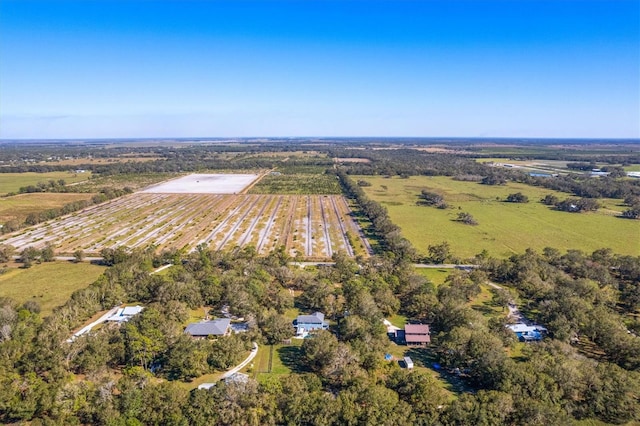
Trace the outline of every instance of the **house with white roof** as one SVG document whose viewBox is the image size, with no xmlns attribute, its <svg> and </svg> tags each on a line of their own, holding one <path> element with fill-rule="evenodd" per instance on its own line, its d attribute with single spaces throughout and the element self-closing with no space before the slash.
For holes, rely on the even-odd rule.
<svg viewBox="0 0 640 426">
<path fill-rule="evenodd" d="M 134 316 L 140 313 L 144 308 L 144 307 L 137 305 L 135 306 L 126 306 L 122 308 L 117 309 L 116 313 L 106 319 L 106 321 L 117 322 L 126 322 Z"/>
<path fill-rule="evenodd" d="M 523 323 L 517 323 L 515 324 L 507 325 L 507 327 L 514 332 L 520 341 L 528 342 L 531 341 L 538 341 L 542 339 L 548 330 L 544 327 L 536 324 L 530 325 Z"/>
</svg>

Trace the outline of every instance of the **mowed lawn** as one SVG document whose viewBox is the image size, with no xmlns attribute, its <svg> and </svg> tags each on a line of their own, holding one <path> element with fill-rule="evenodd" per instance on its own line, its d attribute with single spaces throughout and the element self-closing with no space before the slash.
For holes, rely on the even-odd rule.
<svg viewBox="0 0 640 426">
<path fill-rule="evenodd" d="M 561 250 L 578 249 L 589 252 L 606 246 L 621 254 L 640 255 L 640 221 L 617 218 L 617 214 L 625 209 L 621 200 L 605 199 L 603 209 L 589 213 L 571 213 L 556 211 L 540 203 L 540 199 L 547 194 L 553 194 L 562 200 L 571 195 L 524 184 L 512 183 L 502 186 L 492 186 L 469 182 L 456 181 L 446 177 L 411 177 L 407 179 L 370 176 L 353 176 L 373 184 L 363 188 L 368 196 L 386 207 L 392 220 L 401 227 L 404 236 L 410 240 L 419 251 L 426 254 L 430 245 L 448 241 L 454 254 L 464 258 L 473 256 L 485 249 L 493 256 L 506 257 L 529 248 L 540 250 L 546 247 L 554 247 Z M 442 210 L 436 208 L 416 205 L 422 188 L 442 194 L 450 208 Z M 507 203 L 502 201 L 511 193 L 521 192 L 529 197 L 530 202 L 525 204 Z M 460 211 L 469 213 L 479 222 L 476 227 L 454 221 Z"/>
<path fill-rule="evenodd" d="M 436 286 L 442 285 L 451 272 L 455 271 L 455 269 L 442 269 L 420 268 L 415 268 L 414 272 L 425 277 L 432 283 Z"/>
<path fill-rule="evenodd" d="M 95 195 L 91 193 L 30 193 L 26 194 L 21 194 L 9 197 L 0 197 L 0 223 L 14 219 L 22 221 L 31 213 L 41 212 L 49 209 L 60 208 L 69 203 L 82 200 L 89 200 Z"/>
<path fill-rule="evenodd" d="M 35 185 L 40 182 L 47 182 L 50 180 L 58 180 L 62 179 L 68 184 L 88 180 L 92 176 L 90 172 L 81 173 L 67 172 L 50 172 L 44 173 L 27 172 L 23 173 L 0 173 L 0 194 L 5 194 L 11 192 L 17 192 L 19 188 L 31 185 Z"/>
<path fill-rule="evenodd" d="M 13 268 L 4 274 L 0 275 L 0 297 L 9 297 L 20 303 L 30 300 L 36 301 L 42 309 L 42 316 L 48 316 L 54 308 L 63 305 L 69 298 L 74 291 L 86 287 L 95 281 L 104 271 L 105 267 L 83 262 L 79 263 L 61 262 L 51 262 L 49 263 L 36 264 L 29 269 Z"/>
</svg>

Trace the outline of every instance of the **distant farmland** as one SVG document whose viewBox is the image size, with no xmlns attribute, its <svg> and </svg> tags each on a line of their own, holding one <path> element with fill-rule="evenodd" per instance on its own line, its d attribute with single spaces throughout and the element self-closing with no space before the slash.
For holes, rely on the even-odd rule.
<svg viewBox="0 0 640 426">
<path fill-rule="evenodd" d="M 0 222 L 4 222 L 15 219 L 23 222 L 30 213 L 35 213 L 50 209 L 60 208 L 69 203 L 84 200 L 89 200 L 96 194 L 90 193 L 26 193 L 8 197 L 0 197 Z"/>
<path fill-rule="evenodd" d="M 555 194 L 559 199 L 569 198 L 569 194 L 518 183 L 497 186 L 483 185 L 472 182 L 456 181 L 448 177 L 411 177 L 407 179 L 372 176 L 353 176 L 372 184 L 363 188 L 369 197 L 385 206 L 388 210 L 391 219 L 402 229 L 402 233 L 423 253 L 427 253 L 428 246 L 448 240 L 455 255 L 468 258 L 486 249 L 493 255 L 503 257 L 529 249 L 541 250 L 546 247 L 553 247 L 561 250 L 579 249 L 588 253 L 600 248 L 608 247 L 621 254 L 640 255 L 640 222 L 616 217 L 625 207 L 621 205 L 622 200 L 608 199 L 598 200 L 605 206 L 596 212 L 582 213 L 569 213 L 556 211 L 538 201 L 547 194 Z M 442 209 L 417 205 L 422 188 L 437 193 L 443 196 L 450 208 Z M 530 202 L 525 204 L 509 203 L 503 201 L 509 193 L 520 192 L 529 197 Z M 464 225 L 454 220 L 460 211 L 469 213 L 479 222 L 477 226 Z"/>
<path fill-rule="evenodd" d="M 16 192 L 22 187 L 26 187 L 30 185 L 35 185 L 40 182 L 47 182 L 50 180 L 63 180 L 68 184 L 88 180 L 91 176 L 90 172 L 81 173 L 67 172 L 49 172 L 45 173 L 26 172 L 22 173 L 0 173 L 0 194 L 4 194 L 12 192 Z"/>
<path fill-rule="evenodd" d="M 253 245 L 261 255 L 279 246 L 285 246 L 290 255 L 298 254 L 308 259 L 328 259 L 339 249 L 352 256 L 365 251 L 366 243 L 360 235 L 360 230 L 352 218 L 346 200 L 340 195 L 243 195 L 135 193 L 97 206 L 2 237 L 0 243 L 13 245 L 19 251 L 28 246 L 41 247 L 50 241 L 59 253 L 72 253 L 79 249 L 88 254 L 97 254 L 104 248 L 111 248 L 119 246 L 140 247 L 155 245 L 159 250 L 172 248 L 192 250 L 200 244 L 219 250 L 228 250 L 240 246 Z"/>
</svg>

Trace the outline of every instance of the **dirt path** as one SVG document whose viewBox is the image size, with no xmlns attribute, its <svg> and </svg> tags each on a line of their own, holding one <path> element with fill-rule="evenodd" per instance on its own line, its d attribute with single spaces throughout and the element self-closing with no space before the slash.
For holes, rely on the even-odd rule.
<svg viewBox="0 0 640 426">
<path fill-rule="evenodd" d="M 337 218 L 337 222 L 341 232 L 343 241 L 343 245 L 346 250 L 348 255 L 352 257 L 354 256 L 354 252 L 353 248 L 349 242 L 347 236 L 347 231 L 343 220 L 337 206 L 336 202 L 335 197 L 330 197 L 334 212 Z"/>
<path fill-rule="evenodd" d="M 266 239 L 269 234 L 269 230 L 274 226 L 275 218 L 280 208 L 283 199 L 280 195 L 277 199 L 276 205 L 267 221 L 264 229 L 261 233 L 257 246 L 257 252 L 262 254 L 263 249 Z"/>
</svg>

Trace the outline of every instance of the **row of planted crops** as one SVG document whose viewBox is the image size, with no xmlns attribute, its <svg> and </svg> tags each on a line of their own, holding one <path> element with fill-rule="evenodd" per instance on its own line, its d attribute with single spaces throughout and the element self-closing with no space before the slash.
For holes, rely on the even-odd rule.
<svg viewBox="0 0 640 426">
<path fill-rule="evenodd" d="M 220 250 L 227 250 L 248 245 L 253 245 L 260 254 L 264 254 L 279 246 L 285 246 L 291 256 L 299 255 L 309 259 L 328 259 L 337 251 L 343 251 L 349 255 L 367 251 L 368 246 L 352 216 L 346 200 L 340 195 L 237 195 L 136 193 L 51 221 L 3 237 L 0 243 L 9 244 L 20 250 L 28 246 L 41 247 L 48 243 L 53 245 L 60 255 L 82 249 L 86 254 L 98 254 L 103 248 L 156 246 L 158 250 L 174 248 L 191 250 L 201 244 Z"/>
</svg>

